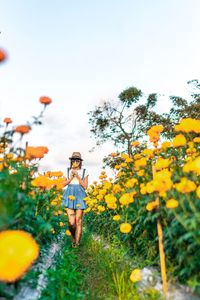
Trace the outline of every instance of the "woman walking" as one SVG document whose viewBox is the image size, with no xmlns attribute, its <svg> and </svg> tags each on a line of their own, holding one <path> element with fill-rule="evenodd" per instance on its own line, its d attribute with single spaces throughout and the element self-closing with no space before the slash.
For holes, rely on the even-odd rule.
<svg viewBox="0 0 200 300">
<path fill-rule="evenodd" d="M 65 187 L 67 184 L 67 188 L 64 192 L 63 197 L 63 206 L 67 208 L 69 227 L 72 237 L 72 247 L 77 247 L 79 246 L 82 234 L 82 226 L 83 210 L 87 208 L 87 206 L 84 200 L 86 196 L 85 190 L 88 186 L 88 173 L 86 169 L 82 168 L 82 160 L 80 152 L 74 152 L 70 158 L 70 166 L 67 170 L 67 177 L 64 183 Z"/>
</svg>

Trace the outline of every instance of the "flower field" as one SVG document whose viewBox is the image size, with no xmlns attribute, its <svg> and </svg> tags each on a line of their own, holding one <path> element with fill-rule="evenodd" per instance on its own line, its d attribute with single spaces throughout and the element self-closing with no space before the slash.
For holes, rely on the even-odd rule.
<svg viewBox="0 0 200 300">
<path fill-rule="evenodd" d="M 89 225 L 94 230 L 110 238 L 114 237 L 126 244 L 132 256 L 138 254 L 142 260 L 138 267 L 148 264 L 155 266 L 162 266 L 161 271 L 166 278 L 166 271 L 170 278 L 178 278 L 181 282 L 189 284 L 195 291 L 200 291 L 200 279 L 199 275 L 200 259 L 200 188 L 200 120 L 189 119 L 183 119 L 174 128 L 174 138 L 170 141 L 160 141 L 160 135 L 163 130 L 162 126 L 156 125 L 149 129 L 147 133 L 150 141 L 149 149 L 145 143 L 132 141 L 133 156 L 123 153 L 110 153 L 110 162 L 115 172 L 115 178 L 108 178 L 104 170 L 100 176 L 101 183 L 93 182 L 88 191 L 87 204 L 89 205 L 87 219 Z M 158 248 L 158 239 L 160 242 Z"/>
<path fill-rule="evenodd" d="M 170 282 L 180 282 L 190 287 L 191 291 L 200 294 L 200 120 L 190 118 L 183 118 L 174 127 L 174 137 L 170 140 L 162 140 L 163 125 L 152 126 L 146 133 L 149 141 L 132 141 L 132 155 L 126 153 L 114 152 L 109 155 L 109 163 L 115 175 L 109 179 L 105 171 L 101 172 L 99 179 L 88 187 L 86 200 L 88 207 L 84 212 L 85 235 L 82 249 L 70 249 L 67 213 L 62 206 L 62 197 L 65 178 L 63 172 L 57 171 L 39 172 L 39 162 L 50 150 L 45 146 L 32 146 L 27 144 L 26 137 L 35 126 L 42 124 L 42 118 L 46 109 L 52 102 L 51 98 L 42 95 L 38 101 L 42 108 L 38 116 L 25 124 L 15 125 L 9 116 L 4 118 L 1 125 L 0 150 L 0 294 L 1 299 L 13 299 L 24 285 L 35 280 L 40 275 L 32 272 L 42 253 L 47 253 L 53 241 L 57 244 L 61 236 L 64 244 L 56 257 L 54 267 L 48 271 L 47 289 L 44 288 L 40 299 L 100 299 L 98 294 L 111 295 L 109 299 L 133 300 L 146 299 L 161 299 L 167 294 Z M 163 286 L 163 296 L 155 290 L 140 292 L 137 285 L 142 279 L 142 267 L 155 267 L 161 273 Z M 93 239 L 95 233 L 111 246 L 107 248 Z M 134 268 L 130 267 L 124 260 L 125 255 L 134 260 Z M 0 49 L 0 64 L 7 59 L 6 52 Z M 91 285 L 91 291 L 86 289 Z M 94 281 L 95 274 L 98 279 Z"/>
</svg>

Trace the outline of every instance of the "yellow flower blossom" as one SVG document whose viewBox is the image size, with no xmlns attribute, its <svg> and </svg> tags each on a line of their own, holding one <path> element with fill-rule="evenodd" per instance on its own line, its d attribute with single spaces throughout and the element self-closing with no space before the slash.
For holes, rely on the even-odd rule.
<svg viewBox="0 0 200 300">
<path fill-rule="evenodd" d="M 177 200 L 172 198 L 172 199 L 167 200 L 166 204 L 166 208 L 170 208 L 169 209 L 178 207 L 179 204 Z"/>
<path fill-rule="evenodd" d="M 125 187 L 130 188 L 134 187 L 136 183 L 137 185 L 138 181 L 136 178 L 132 178 L 130 179 L 125 183 Z"/>
<path fill-rule="evenodd" d="M 159 157 L 156 162 L 154 166 L 155 166 L 156 170 L 160 170 L 166 168 L 170 165 L 172 161 L 171 159 L 167 159 L 160 157 Z"/>
<path fill-rule="evenodd" d="M 182 119 L 179 124 L 174 127 L 175 131 L 180 131 L 189 133 L 190 132 L 200 133 L 200 120 L 196 119 L 188 118 L 184 118 L 186 119 Z"/>
<path fill-rule="evenodd" d="M 186 145 L 187 141 L 184 135 L 183 134 L 179 134 L 175 136 L 172 142 L 172 143 L 174 147 L 178 147 Z"/>
<path fill-rule="evenodd" d="M 29 269 L 32 264 L 37 258 L 39 254 L 39 246 L 29 233 L 21 230 L 5 230 L 0 233 L 0 251 L 1 255 L 0 264 L 0 280 L 7 282 L 13 282 L 20 278 Z"/>
<path fill-rule="evenodd" d="M 133 283 L 139 282 L 137 281 L 141 281 L 142 277 L 142 273 L 140 269 L 135 269 L 131 272 L 130 279 Z"/>
<path fill-rule="evenodd" d="M 71 195 L 70 195 L 67 197 L 71 200 L 75 200 L 75 196 Z"/>
<path fill-rule="evenodd" d="M 176 190 L 181 193 L 188 193 L 194 191 L 196 189 L 196 185 L 195 182 L 192 181 L 187 179 L 188 178 L 185 177 L 181 178 L 181 179 L 180 183 L 175 184 Z"/>
<path fill-rule="evenodd" d="M 129 233 L 131 231 L 132 227 L 132 225 L 128 223 L 123 223 L 121 224 L 120 225 L 120 231 L 123 233 Z"/>
<path fill-rule="evenodd" d="M 120 204 L 124 206 L 125 205 L 127 205 L 134 202 L 133 195 L 132 193 L 126 193 L 122 195 L 119 200 Z"/>
<path fill-rule="evenodd" d="M 149 202 L 146 206 L 146 209 L 149 211 L 151 211 L 158 208 L 159 206 L 159 200 L 157 199 L 154 201 Z"/>
<path fill-rule="evenodd" d="M 118 213 L 117 215 L 114 215 L 113 218 L 114 221 L 119 221 L 121 217 Z"/>
<path fill-rule="evenodd" d="M 71 236 L 71 232 L 68 230 L 66 230 L 65 233 L 67 236 Z"/>
</svg>

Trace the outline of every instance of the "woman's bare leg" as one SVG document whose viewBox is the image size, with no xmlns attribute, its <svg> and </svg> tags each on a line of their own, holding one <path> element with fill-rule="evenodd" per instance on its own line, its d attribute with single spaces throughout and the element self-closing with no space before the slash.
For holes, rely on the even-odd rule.
<svg viewBox="0 0 200 300">
<path fill-rule="evenodd" d="M 75 242 L 75 238 L 76 226 L 76 217 L 75 210 L 67 208 L 68 220 L 69 225 L 69 229 L 71 233 L 73 242 Z"/>
<path fill-rule="evenodd" d="M 82 222 L 83 214 L 83 210 L 78 209 L 80 210 L 76 210 L 76 225 L 75 240 L 76 244 L 79 244 L 80 242 L 80 241 L 82 234 Z"/>
</svg>

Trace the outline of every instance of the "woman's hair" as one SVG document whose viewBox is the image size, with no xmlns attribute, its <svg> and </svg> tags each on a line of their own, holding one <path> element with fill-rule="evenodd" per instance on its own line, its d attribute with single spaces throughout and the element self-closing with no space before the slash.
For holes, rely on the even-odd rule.
<svg viewBox="0 0 200 300">
<path fill-rule="evenodd" d="M 70 170 L 72 168 L 72 164 L 75 159 L 71 159 L 70 162 Z M 80 159 L 80 163 L 79 166 L 81 170 L 82 167 L 82 161 Z"/>
</svg>

